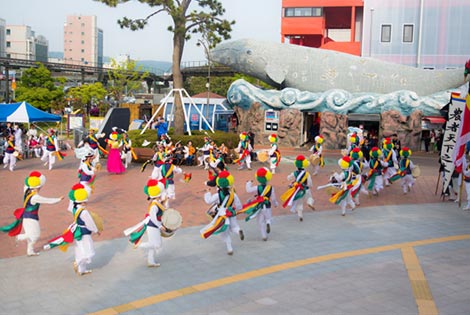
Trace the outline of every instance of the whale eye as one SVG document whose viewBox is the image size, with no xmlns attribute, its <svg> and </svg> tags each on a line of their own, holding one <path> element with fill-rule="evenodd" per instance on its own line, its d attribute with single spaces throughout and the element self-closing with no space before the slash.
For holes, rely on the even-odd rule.
<svg viewBox="0 0 470 315">
<path fill-rule="evenodd" d="M 250 50 L 247 50 L 246 52 L 248 55 L 252 55 L 252 50 L 248 49 Z"/>
</svg>

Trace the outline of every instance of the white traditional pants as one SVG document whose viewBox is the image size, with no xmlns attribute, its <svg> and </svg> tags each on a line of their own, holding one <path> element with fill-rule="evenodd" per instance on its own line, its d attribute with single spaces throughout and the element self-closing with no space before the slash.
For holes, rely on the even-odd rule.
<svg viewBox="0 0 470 315">
<path fill-rule="evenodd" d="M 236 217 L 232 217 L 228 218 L 229 222 L 229 226 L 225 232 L 220 233 L 221 240 L 225 242 L 227 250 L 227 252 L 232 252 L 233 250 L 231 241 L 230 232 L 234 233 L 238 235 L 240 231 L 240 227 L 237 221 Z"/>
<path fill-rule="evenodd" d="M 26 240 L 27 242 L 27 255 L 29 256 L 37 254 L 34 250 L 34 246 L 40 236 L 40 228 L 39 221 L 34 219 L 28 218 L 24 219 L 23 219 L 22 225 L 23 224 L 24 233 L 17 236 L 17 240 L 21 241 Z"/>
<path fill-rule="evenodd" d="M 17 159 L 16 158 L 13 154 L 9 153 L 5 153 L 4 160 L 3 158 L 4 167 L 5 169 L 8 165 L 10 171 L 13 171 L 16 164 Z"/>
<path fill-rule="evenodd" d="M 78 273 L 82 273 L 87 271 L 87 265 L 92 262 L 92 258 L 95 254 L 94 245 L 93 240 L 90 234 L 86 234 L 88 235 L 83 235 L 81 241 L 76 241 L 75 252 L 75 262 L 78 269 Z"/>
<path fill-rule="evenodd" d="M 148 239 L 147 242 L 140 243 L 137 247 L 148 250 L 147 251 L 147 264 L 152 265 L 156 264 L 155 257 L 155 256 L 157 252 L 162 246 L 162 239 L 160 229 L 153 227 L 148 226 L 147 229 L 147 235 Z"/>
<path fill-rule="evenodd" d="M 55 151 L 51 151 L 45 150 L 41 159 L 42 161 L 46 162 L 47 165 L 47 162 L 49 166 L 48 167 L 51 171 L 53 164 L 55 164 L 56 157 L 55 156 Z"/>
</svg>

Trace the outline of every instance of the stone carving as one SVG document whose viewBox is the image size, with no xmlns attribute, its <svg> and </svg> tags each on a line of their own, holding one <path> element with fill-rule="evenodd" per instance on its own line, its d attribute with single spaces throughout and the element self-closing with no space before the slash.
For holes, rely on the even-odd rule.
<svg viewBox="0 0 470 315">
<path fill-rule="evenodd" d="M 284 146 L 297 146 L 299 143 L 301 131 L 300 129 L 302 121 L 302 113 L 298 110 L 292 109 L 281 110 L 280 115 L 279 128 L 277 133 L 279 138 L 279 142 Z"/>
<path fill-rule="evenodd" d="M 324 148 L 329 149 L 338 149 L 345 148 L 347 143 L 348 123 L 346 115 L 337 114 L 330 112 L 324 112 L 321 116 L 320 127 L 320 133 L 324 138 Z"/>
<path fill-rule="evenodd" d="M 286 88 L 280 91 L 274 90 L 264 90 L 254 86 L 248 82 L 241 79 L 232 83 L 227 93 L 227 100 L 231 105 L 241 107 L 247 109 L 254 103 L 259 103 L 265 109 L 272 109 L 279 110 L 289 108 L 297 109 L 301 111 L 320 112 L 332 112 L 342 114 L 354 113 L 361 114 L 378 114 L 388 110 L 396 110 L 408 117 L 413 111 L 418 110 L 422 111 L 425 116 L 440 116 L 439 110 L 449 102 L 450 96 L 450 92 L 444 92 L 424 97 L 419 97 L 415 92 L 404 90 L 394 92 L 386 94 L 370 93 L 359 93 L 353 94 L 344 90 L 334 89 L 318 93 L 314 93 L 290 88 Z"/>
<path fill-rule="evenodd" d="M 253 103 L 251 107 L 247 110 L 238 107 L 234 107 L 235 112 L 239 118 L 240 123 L 237 130 L 238 133 L 252 131 L 255 135 L 255 144 L 259 144 L 261 143 L 265 145 L 269 144 L 268 135 L 275 132 L 279 138 L 279 143 L 282 143 L 282 146 L 297 146 L 300 138 L 300 129 L 302 118 L 302 113 L 298 110 L 292 109 L 288 109 L 280 111 L 280 117 L 277 131 L 264 131 L 264 113 L 265 111 L 259 103 Z"/>
<path fill-rule="evenodd" d="M 402 146 L 406 146 L 413 150 L 420 150 L 421 130 L 422 132 L 421 123 L 423 115 L 421 111 L 416 111 L 412 112 L 410 116 L 403 116 L 397 111 L 392 110 L 381 113 L 381 135 L 384 137 L 388 137 L 393 134 L 397 134 Z"/>
</svg>

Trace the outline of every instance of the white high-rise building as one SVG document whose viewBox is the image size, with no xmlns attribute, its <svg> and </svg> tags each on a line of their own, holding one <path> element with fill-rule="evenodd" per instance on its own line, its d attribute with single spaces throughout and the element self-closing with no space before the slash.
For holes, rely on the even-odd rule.
<svg viewBox="0 0 470 315">
<path fill-rule="evenodd" d="M 5 57 L 6 55 L 6 21 L 0 18 L 0 57 Z"/>
<path fill-rule="evenodd" d="M 34 32 L 32 31 L 30 26 L 24 25 L 6 25 L 6 57 L 11 58 L 29 60 L 35 60 L 35 43 Z"/>
</svg>

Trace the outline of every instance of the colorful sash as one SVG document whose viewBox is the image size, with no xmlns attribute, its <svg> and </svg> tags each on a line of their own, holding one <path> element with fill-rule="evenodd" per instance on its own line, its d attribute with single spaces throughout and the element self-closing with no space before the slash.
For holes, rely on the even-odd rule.
<svg viewBox="0 0 470 315">
<path fill-rule="evenodd" d="M 237 211 L 237 215 L 243 213 L 248 214 L 244 221 L 248 221 L 251 219 L 255 218 L 263 207 L 265 205 L 269 202 L 269 196 L 272 190 L 272 186 L 268 185 L 266 185 L 262 193 L 256 197 L 256 199 L 244 205 L 240 211 Z"/>
<path fill-rule="evenodd" d="M 231 188 L 230 194 L 226 196 L 221 204 L 217 209 L 219 210 L 216 215 L 209 224 L 204 227 L 200 232 L 202 238 L 206 239 L 213 234 L 218 234 L 223 232 L 227 230 L 230 224 L 228 218 L 236 215 L 236 213 L 231 207 L 233 203 L 234 199 L 234 192 Z"/>
<path fill-rule="evenodd" d="M 108 155 L 110 153 L 106 150 L 100 145 L 98 140 L 92 135 L 90 135 L 89 138 L 95 142 L 97 143 L 98 147 L 98 148 L 104 155 Z"/>
<path fill-rule="evenodd" d="M 23 215 L 26 210 L 25 209 L 27 205 L 30 200 L 36 193 L 37 192 L 33 191 L 26 196 L 23 204 L 23 208 L 19 208 L 15 210 L 13 214 L 16 219 L 11 224 L 1 227 L 0 226 L 0 231 L 4 232 L 8 232 L 8 235 L 12 237 L 15 236 L 19 235 L 22 229 Z"/>
<path fill-rule="evenodd" d="M 236 163 L 240 165 L 243 160 L 248 156 L 249 156 L 250 152 L 249 152 L 247 143 L 244 141 L 243 140 L 241 147 L 241 149 L 243 149 L 242 153 L 239 158 L 234 160 L 233 163 Z"/>
<path fill-rule="evenodd" d="M 69 244 L 70 244 L 75 240 L 82 240 L 82 233 L 80 228 L 78 225 L 78 219 L 81 213 L 85 209 L 82 207 L 77 208 L 73 213 L 74 217 L 74 222 L 59 236 L 48 241 L 48 243 L 42 247 L 46 250 L 58 247 L 61 251 L 66 252 L 68 248 Z"/>
<path fill-rule="evenodd" d="M 127 236 L 129 236 L 129 241 L 134 244 L 134 247 L 137 247 L 140 242 L 142 237 L 146 230 L 149 224 L 150 220 L 150 212 L 153 205 L 156 205 L 159 210 L 158 212 L 163 212 L 164 207 L 157 201 L 156 200 L 152 200 L 148 207 L 148 212 L 145 217 L 146 218 L 134 226 L 125 230 L 124 233 Z M 157 220 L 162 217 L 161 216 L 159 217 L 157 212 Z"/>
<path fill-rule="evenodd" d="M 322 155 L 323 154 L 318 154 L 318 155 L 320 159 L 319 165 L 320 167 L 324 167 L 325 164 L 324 159 Z M 319 153 L 319 148 L 322 147 L 316 144 L 314 147 L 313 154 L 317 154 L 318 151 Z"/>
<path fill-rule="evenodd" d="M 377 159 L 374 164 L 373 168 L 370 169 L 368 176 L 369 182 L 368 189 L 370 192 L 373 188 L 375 184 L 375 180 L 377 176 L 382 175 L 377 173 L 380 171 L 377 168 L 379 164 L 379 162 Z"/>
<path fill-rule="evenodd" d="M 308 171 L 302 170 L 297 177 L 296 180 L 286 192 L 281 195 L 280 199 L 285 202 L 281 205 L 285 208 L 286 207 L 292 205 L 293 201 L 302 198 L 305 194 L 306 187 L 304 185 L 309 175 Z"/>
<path fill-rule="evenodd" d="M 130 149 L 129 149 L 134 160 L 137 160 L 138 158 L 133 148 L 134 147 L 130 147 Z M 130 145 L 129 144 L 124 138 L 123 141 L 125 145 L 126 146 Z"/>
</svg>

